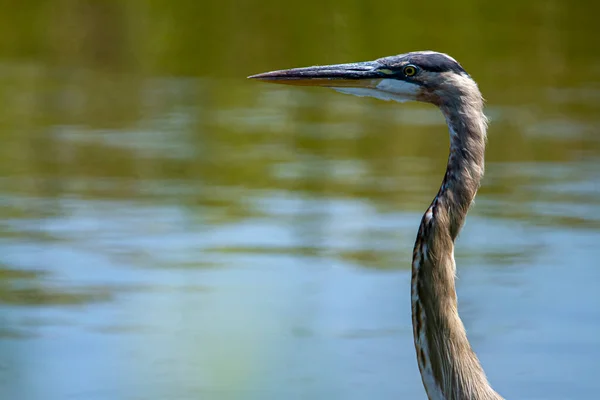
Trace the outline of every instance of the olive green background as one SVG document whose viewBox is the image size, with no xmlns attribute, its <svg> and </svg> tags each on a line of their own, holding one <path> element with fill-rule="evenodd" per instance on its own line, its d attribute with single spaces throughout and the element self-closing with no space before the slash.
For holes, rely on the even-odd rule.
<svg viewBox="0 0 600 400">
<path fill-rule="evenodd" d="M 443 118 L 431 105 L 390 103 L 341 95 L 324 89 L 279 87 L 246 80 L 247 75 L 281 68 L 368 60 L 409 51 L 429 49 L 451 53 L 477 81 L 486 99 L 490 122 L 486 178 L 456 249 L 460 310 L 469 334 L 493 385 L 506 397 L 548 399 L 589 397 L 598 392 L 599 322 L 597 284 L 600 235 L 600 63 L 596 3 L 581 1 L 300 1 L 55 1 L 0 2 L 0 399 L 309 399 L 424 398 L 412 347 L 409 298 L 410 258 L 420 215 L 438 188 L 446 163 L 448 140 Z"/>
</svg>

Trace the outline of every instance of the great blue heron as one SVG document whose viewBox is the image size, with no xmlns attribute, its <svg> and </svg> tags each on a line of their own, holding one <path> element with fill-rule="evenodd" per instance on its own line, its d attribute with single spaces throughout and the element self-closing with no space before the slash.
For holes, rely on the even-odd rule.
<svg viewBox="0 0 600 400">
<path fill-rule="evenodd" d="M 476 83 L 457 61 L 448 55 L 431 51 L 419 51 L 379 59 L 374 61 L 283 70 L 254 75 L 249 78 L 268 82 L 292 85 L 322 86 L 353 95 L 374 97 L 385 100 L 428 102 L 439 107 L 446 119 L 450 135 L 450 152 L 446 171 L 441 187 L 422 218 L 413 252 L 411 291 L 413 334 L 418 363 L 424 387 L 430 400 L 497 400 L 503 398 L 491 388 L 481 365 L 469 342 L 457 309 L 455 278 L 454 242 L 464 222 L 469 208 L 476 194 L 483 176 L 487 123 L 483 110 L 484 101 Z"/>
</svg>

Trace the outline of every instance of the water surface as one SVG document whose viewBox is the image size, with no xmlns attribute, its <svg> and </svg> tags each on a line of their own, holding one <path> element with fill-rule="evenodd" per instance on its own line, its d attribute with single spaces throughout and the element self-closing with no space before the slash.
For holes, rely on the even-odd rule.
<svg viewBox="0 0 600 400">
<path fill-rule="evenodd" d="M 90 399 L 425 399 L 413 350 L 409 290 L 412 247 L 421 215 L 438 188 L 445 167 L 448 140 L 443 118 L 433 107 L 417 104 L 393 104 L 315 89 L 277 87 L 244 80 L 249 74 L 288 67 L 364 60 L 429 47 L 454 55 L 477 80 L 488 101 L 490 124 L 486 178 L 456 247 L 460 311 L 471 340 L 495 389 L 508 398 L 556 400 L 593 397 L 600 389 L 600 295 L 597 289 L 600 278 L 600 63 L 594 5 L 576 6 L 556 1 L 491 4 L 434 1 L 421 5 L 332 2 L 290 7 L 269 0 L 229 2 L 58 2 L 4 7 L 0 22 L 0 399 Z"/>
</svg>

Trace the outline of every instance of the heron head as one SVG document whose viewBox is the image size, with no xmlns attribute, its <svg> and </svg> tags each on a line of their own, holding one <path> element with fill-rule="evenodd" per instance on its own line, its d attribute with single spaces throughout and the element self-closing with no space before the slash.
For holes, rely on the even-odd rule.
<svg viewBox="0 0 600 400">
<path fill-rule="evenodd" d="M 477 88 L 476 84 L 458 62 L 446 54 L 430 51 L 420 51 L 377 59 L 373 61 L 333 65 L 298 68 L 269 72 L 251 76 L 248 78 L 274 83 L 293 85 L 329 87 L 340 92 L 361 96 L 373 97 L 384 100 L 407 101 L 421 101 L 441 105 L 453 102 Z"/>
</svg>

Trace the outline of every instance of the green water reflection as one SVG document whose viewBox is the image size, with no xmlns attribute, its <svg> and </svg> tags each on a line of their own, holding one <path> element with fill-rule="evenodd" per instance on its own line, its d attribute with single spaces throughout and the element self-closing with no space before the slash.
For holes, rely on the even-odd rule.
<svg viewBox="0 0 600 400">
<path fill-rule="evenodd" d="M 491 119 L 486 178 L 457 253 L 459 265 L 465 265 L 464 318 L 493 381 L 506 396 L 554 399 L 591 396 L 598 391 L 594 354 L 581 351 L 581 346 L 599 346 L 600 316 L 593 306 L 600 298 L 584 288 L 597 280 L 597 234 L 600 228 L 600 48 L 595 24 L 600 5 L 590 2 L 402 2 L 332 1 L 291 4 L 272 1 L 58 1 L 3 4 L 0 24 L 0 398 L 45 399 L 183 398 L 248 399 L 303 398 L 424 398 L 412 353 L 405 283 L 418 218 L 442 179 L 448 145 L 443 118 L 431 107 L 418 104 L 398 105 L 317 90 L 273 87 L 244 79 L 254 73 L 295 66 L 366 60 L 417 49 L 434 49 L 454 55 L 481 85 Z M 560 296 L 573 287 L 589 300 L 582 316 L 553 305 L 548 293 Z M 581 285 L 557 266 L 575 262 Z M 77 385 L 69 382 L 69 370 L 83 365 Z M 538 367 L 552 358 L 574 368 Z M 549 337 L 532 345 L 532 337 L 542 329 Z M 508 357 L 522 365 L 515 378 Z"/>
</svg>

